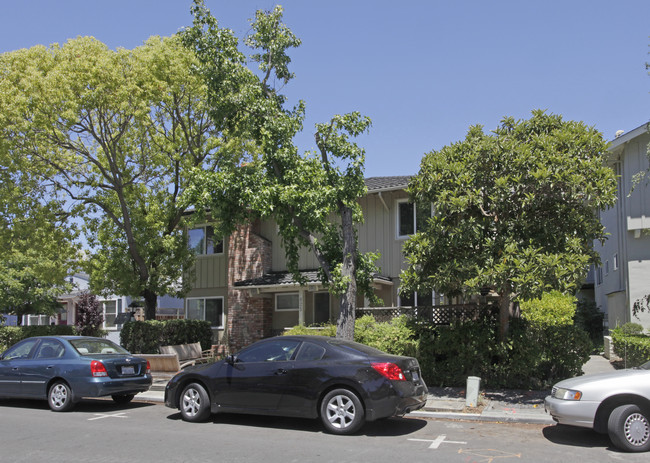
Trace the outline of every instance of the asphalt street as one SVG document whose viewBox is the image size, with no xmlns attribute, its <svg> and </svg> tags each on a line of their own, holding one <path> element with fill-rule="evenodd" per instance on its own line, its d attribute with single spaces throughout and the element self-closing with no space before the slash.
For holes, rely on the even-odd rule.
<svg viewBox="0 0 650 463">
<path fill-rule="evenodd" d="M 648 454 L 624 454 L 613 448 L 608 438 L 588 430 L 539 424 L 503 423 L 411 417 L 387 419 L 368 424 L 355 436 L 337 436 L 324 433 L 321 424 L 316 420 L 236 415 L 215 415 L 208 422 L 196 424 L 182 421 L 179 413 L 160 404 L 140 402 L 117 406 L 111 400 L 94 400 L 82 401 L 71 413 L 52 413 L 44 401 L 0 401 L 0 435 L 2 439 L 0 462 L 22 462 L 200 462 L 209 461 L 282 463 L 293 462 L 354 462 L 437 461 L 465 463 L 515 461 L 538 462 L 583 460 L 597 463 L 623 460 L 630 463 L 647 462 Z"/>
</svg>

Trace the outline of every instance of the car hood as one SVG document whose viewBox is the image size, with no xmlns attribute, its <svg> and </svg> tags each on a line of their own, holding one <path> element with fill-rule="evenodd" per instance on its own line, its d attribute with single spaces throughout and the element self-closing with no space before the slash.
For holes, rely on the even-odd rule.
<svg viewBox="0 0 650 463">
<path fill-rule="evenodd" d="M 606 373 L 587 375 L 568 379 L 561 381 L 554 387 L 578 390 L 582 391 L 584 400 L 600 400 L 604 397 L 621 393 L 627 393 L 640 394 L 646 396 L 650 393 L 650 371 L 639 369 L 629 369 Z"/>
</svg>

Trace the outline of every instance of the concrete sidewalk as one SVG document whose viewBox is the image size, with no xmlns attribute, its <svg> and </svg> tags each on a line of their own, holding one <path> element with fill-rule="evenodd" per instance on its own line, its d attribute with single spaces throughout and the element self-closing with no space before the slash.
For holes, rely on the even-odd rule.
<svg viewBox="0 0 650 463">
<path fill-rule="evenodd" d="M 549 394 L 551 390 L 537 391 L 505 390 L 488 390 L 482 391 L 479 400 L 479 407 L 472 409 L 465 407 L 465 391 L 461 388 L 430 388 L 430 394 L 426 406 L 421 410 L 411 414 L 417 417 L 417 415 L 450 419 L 475 420 L 503 422 L 513 422 L 537 424 L 554 424 L 554 420 L 544 410 L 544 398 Z M 592 374 L 615 371 L 615 367 L 609 361 L 601 355 L 592 355 L 588 361 L 583 367 L 583 374 Z"/>
<path fill-rule="evenodd" d="M 435 388 L 431 387 L 426 406 L 422 409 L 411 413 L 410 416 L 418 416 L 443 419 L 525 423 L 538 424 L 553 424 L 554 422 L 544 409 L 544 399 L 551 391 L 491 390 L 485 390 L 481 392 L 478 407 L 469 409 L 465 405 L 465 392 L 463 388 Z M 160 403 L 164 403 L 164 388 L 171 375 L 158 375 L 154 373 L 154 382 L 150 391 L 136 395 L 135 400 Z M 584 374 L 591 374 L 614 371 L 612 364 L 601 355 L 592 355 L 589 360 L 583 367 Z"/>
</svg>

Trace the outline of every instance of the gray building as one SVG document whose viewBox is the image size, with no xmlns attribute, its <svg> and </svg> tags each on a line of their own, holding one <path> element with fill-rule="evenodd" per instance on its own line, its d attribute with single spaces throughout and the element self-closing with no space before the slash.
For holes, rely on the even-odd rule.
<svg viewBox="0 0 650 463">
<path fill-rule="evenodd" d="M 650 178 L 647 174 L 645 179 L 635 184 L 634 177 L 640 173 L 648 171 L 649 165 L 647 152 L 650 141 L 649 126 L 645 124 L 629 132 L 620 134 L 611 143 L 609 160 L 618 177 L 618 200 L 613 208 L 600 212 L 601 221 L 610 237 L 605 243 L 595 242 L 594 247 L 600 254 L 601 266 L 596 269 L 595 294 L 596 303 L 605 314 L 610 329 L 628 322 L 641 323 L 646 329 L 650 329 L 650 313 L 642 313 L 636 319 L 631 312 L 635 301 L 650 293 Z"/>
</svg>

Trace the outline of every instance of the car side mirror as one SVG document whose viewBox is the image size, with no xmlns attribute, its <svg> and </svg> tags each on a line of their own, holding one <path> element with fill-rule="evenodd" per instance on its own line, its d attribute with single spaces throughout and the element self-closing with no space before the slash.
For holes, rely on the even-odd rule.
<svg viewBox="0 0 650 463">
<path fill-rule="evenodd" d="M 226 363 L 233 365 L 238 362 L 238 359 L 236 355 L 228 355 L 225 360 L 226 360 Z"/>
</svg>

